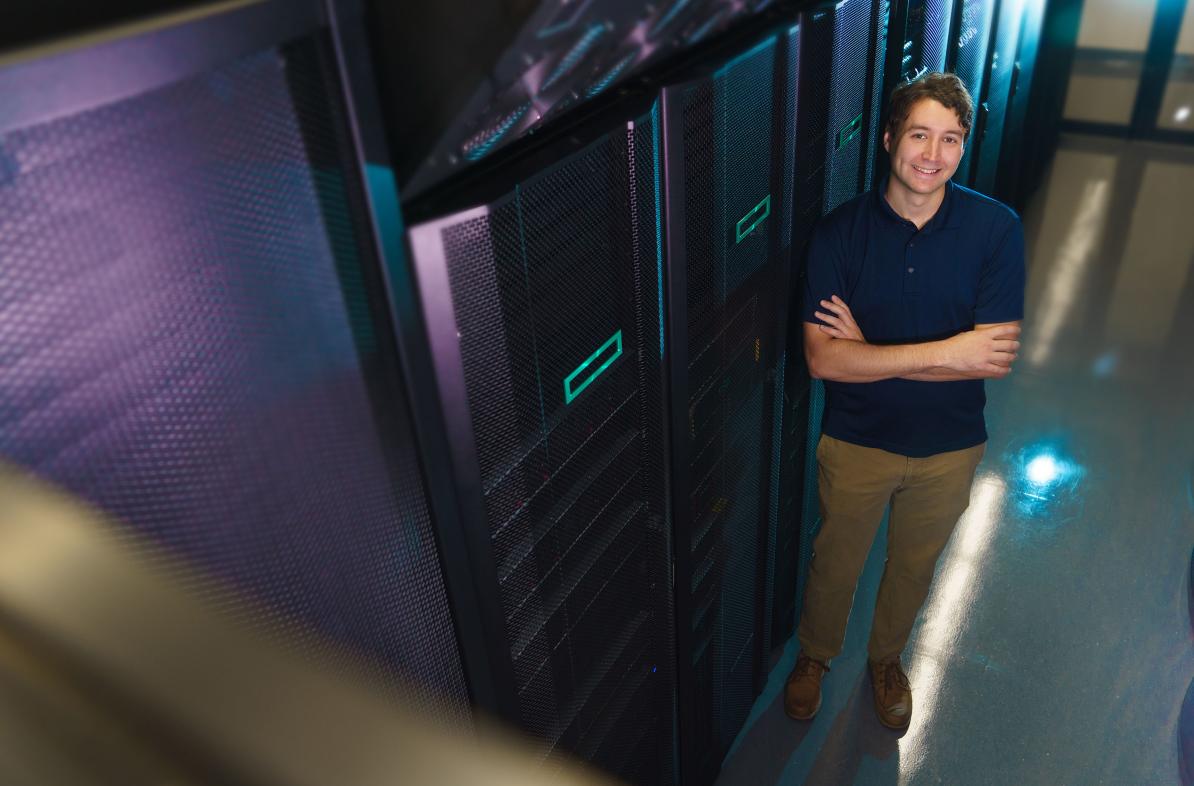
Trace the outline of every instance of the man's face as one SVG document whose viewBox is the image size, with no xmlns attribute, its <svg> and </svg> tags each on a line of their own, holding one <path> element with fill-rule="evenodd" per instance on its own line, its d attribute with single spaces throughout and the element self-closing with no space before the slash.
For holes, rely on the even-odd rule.
<svg viewBox="0 0 1194 786">
<path fill-rule="evenodd" d="M 957 114 L 934 99 L 926 98 L 914 104 L 900 131 L 898 138 L 893 138 L 890 132 L 884 133 L 884 146 L 890 154 L 892 176 L 898 185 L 918 194 L 929 195 L 943 188 L 955 172 L 962 156 L 964 135 Z"/>
</svg>

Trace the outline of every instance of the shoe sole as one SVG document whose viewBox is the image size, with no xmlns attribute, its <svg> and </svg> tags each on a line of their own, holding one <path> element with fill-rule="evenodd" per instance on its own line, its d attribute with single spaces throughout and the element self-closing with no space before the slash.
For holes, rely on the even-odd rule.
<svg viewBox="0 0 1194 786">
<path fill-rule="evenodd" d="M 821 697 L 819 697 L 816 705 L 808 715 L 798 715 L 790 712 L 785 705 L 785 714 L 791 719 L 800 721 L 811 720 L 818 713 L 821 706 Z"/>
<path fill-rule="evenodd" d="M 889 721 L 885 716 L 884 712 L 877 701 L 874 704 L 877 716 L 881 724 L 890 729 L 897 730 L 904 730 L 910 725 L 911 715 L 910 713 L 902 718 L 901 721 L 895 722 Z"/>
</svg>

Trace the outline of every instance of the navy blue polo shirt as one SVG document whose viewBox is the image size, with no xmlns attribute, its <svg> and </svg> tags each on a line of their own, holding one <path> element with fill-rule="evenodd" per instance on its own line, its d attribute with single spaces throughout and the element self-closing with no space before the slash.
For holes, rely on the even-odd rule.
<svg viewBox="0 0 1194 786">
<path fill-rule="evenodd" d="M 1023 229 L 1017 213 L 997 201 L 949 181 L 939 210 L 922 229 L 897 214 L 885 200 L 886 183 L 839 206 L 820 221 L 809 240 L 803 321 L 815 323 L 820 300 L 839 295 L 849 307 L 869 344 L 906 344 L 940 340 L 971 329 L 977 324 L 1006 322 L 1022 319 L 1025 278 Z M 987 440 L 983 411 L 985 404 L 984 381 L 924 382 L 896 378 L 866 384 L 827 381 L 823 433 L 841 440 L 915 458 L 975 446 Z"/>
</svg>

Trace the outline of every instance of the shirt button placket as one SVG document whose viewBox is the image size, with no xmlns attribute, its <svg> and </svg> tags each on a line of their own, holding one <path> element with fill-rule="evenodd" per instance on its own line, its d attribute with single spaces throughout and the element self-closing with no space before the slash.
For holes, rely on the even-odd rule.
<svg viewBox="0 0 1194 786">
<path fill-rule="evenodd" d="M 914 293 L 918 292 L 918 281 L 915 274 L 916 270 L 913 257 L 913 251 L 916 244 L 914 240 L 910 240 L 907 244 L 905 254 L 905 265 L 906 269 L 903 290 L 906 293 Z"/>
</svg>

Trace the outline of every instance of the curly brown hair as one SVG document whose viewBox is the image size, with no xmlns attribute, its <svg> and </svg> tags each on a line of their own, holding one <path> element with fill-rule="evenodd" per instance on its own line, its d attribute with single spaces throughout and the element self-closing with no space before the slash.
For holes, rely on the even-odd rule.
<svg viewBox="0 0 1194 786">
<path fill-rule="evenodd" d="M 962 80 L 955 73 L 929 72 L 919 78 L 901 83 L 891 94 L 888 104 L 886 128 L 893 140 L 897 138 L 914 105 L 926 98 L 934 99 L 945 107 L 954 111 L 958 118 L 964 134 L 964 140 L 968 138 L 972 127 L 974 108 L 973 100 Z"/>
</svg>

